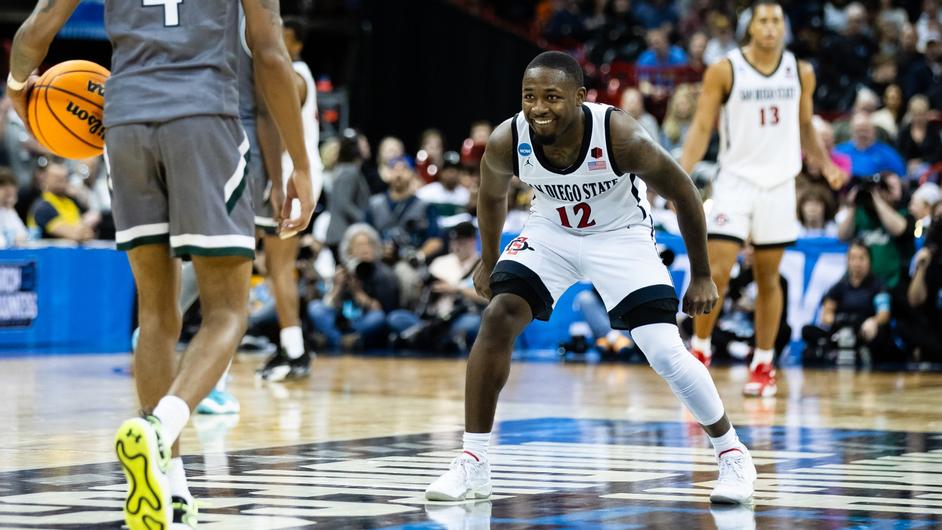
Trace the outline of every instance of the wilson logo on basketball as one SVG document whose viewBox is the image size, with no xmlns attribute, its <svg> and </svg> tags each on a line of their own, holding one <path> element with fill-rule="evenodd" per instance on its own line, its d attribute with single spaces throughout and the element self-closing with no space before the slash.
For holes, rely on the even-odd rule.
<svg viewBox="0 0 942 530">
<path fill-rule="evenodd" d="M 94 81 L 88 81 L 87 88 L 88 92 L 104 97 L 104 84 L 95 83 Z"/>
<path fill-rule="evenodd" d="M 89 133 L 96 135 L 101 138 L 104 138 L 105 129 L 102 120 L 95 115 L 83 109 L 77 104 L 71 101 L 68 101 L 66 110 L 79 119 L 88 124 Z"/>
</svg>

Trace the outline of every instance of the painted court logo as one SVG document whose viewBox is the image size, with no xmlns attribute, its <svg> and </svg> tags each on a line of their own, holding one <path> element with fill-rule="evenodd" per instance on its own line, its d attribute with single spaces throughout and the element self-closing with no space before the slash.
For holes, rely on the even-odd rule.
<svg viewBox="0 0 942 530">
<path fill-rule="evenodd" d="M 533 251 L 535 250 L 528 242 L 526 237 L 517 237 L 508 244 L 505 251 L 507 255 L 516 255 L 521 252 L 528 250 Z"/>
<path fill-rule="evenodd" d="M 527 143 L 521 143 L 518 147 L 518 154 L 522 157 L 529 157 L 533 152 L 532 146 Z"/>
</svg>

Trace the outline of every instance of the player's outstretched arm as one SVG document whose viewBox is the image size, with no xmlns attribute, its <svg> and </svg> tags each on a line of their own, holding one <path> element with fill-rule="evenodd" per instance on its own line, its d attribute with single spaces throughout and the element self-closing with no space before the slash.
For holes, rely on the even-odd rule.
<svg viewBox="0 0 942 530">
<path fill-rule="evenodd" d="M 802 88 L 799 111 L 800 141 L 802 150 L 819 169 L 833 189 L 839 189 L 844 186 L 848 178 L 847 174 L 833 163 L 813 125 L 813 96 L 816 84 L 815 74 L 811 65 L 801 60 L 799 64 L 799 72 Z"/>
<path fill-rule="evenodd" d="M 295 73 L 283 41 L 279 0 L 242 0 L 246 21 L 247 40 L 252 50 L 257 86 L 277 126 L 294 166 L 294 171 L 287 185 L 288 190 L 282 213 L 283 220 L 280 229 L 282 236 L 292 235 L 306 228 L 314 212 L 313 191 L 310 173 L 310 164 L 305 146 L 298 94 L 296 90 L 282 90 L 295 85 Z M 297 217 L 291 218 L 291 209 L 294 198 L 300 202 L 300 211 Z"/>
<path fill-rule="evenodd" d="M 488 140 L 481 163 L 481 177 L 477 211 L 482 248 L 482 259 L 474 278 L 478 294 L 490 299 L 489 277 L 495 266 L 500 254 L 500 238 L 507 214 L 509 189 L 513 174 L 513 143 L 512 132 L 513 120 L 509 119 L 497 127 Z"/>
<path fill-rule="evenodd" d="M 10 71 L 7 81 L 8 92 L 15 110 L 24 122 L 28 124 L 26 108 L 29 92 L 36 79 L 31 77 L 32 72 L 37 69 L 45 58 L 52 40 L 74 11 L 80 0 L 40 0 L 31 14 L 16 32 L 13 42 L 10 59 Z"/>
<path fill-rule="evenodd" d="M 710 312 L 718 297 L 716 288 L 712 281 L 707 250 L 706 223 L 701 199 L 693 182 L 680 166 L 668 153 L 649 136 L 635 120 L 623 112 L 613 112 L 611 116 L 610 130 L 615 162 L 622 171 L 638 175 L 657 193 L 674 203 L 680 228 L 684 239 L 690 263 L 691 282 L 683 301 L 683 312 L 694 315 Z"/>
<path fill-rule="evenodd" d="M 730 61 L 722 60 L 708 67 L 704 75 L 702 91 L 699 97 L 694 118 L 685 138 L 680 163 L 681 167 L 689 174 L 700 160 L 701 161 L 707 149 L 720 109 L 732 87 L 732 67 Z"/>
</svg>

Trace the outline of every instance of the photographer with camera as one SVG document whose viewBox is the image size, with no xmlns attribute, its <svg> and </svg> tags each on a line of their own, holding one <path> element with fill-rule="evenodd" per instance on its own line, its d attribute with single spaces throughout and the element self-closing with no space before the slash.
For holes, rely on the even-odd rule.
<svg viewBox="0 0 942 530">
<path fill-rule="evenodd" d="M 394 271 L 402 289 L 402 300 L 404 305 L 410 306 L 417 302 L 427 260 L 439 254 L 444 248 L 436 209 L 415 195 L 416 186 L 418 182 L 412 160 L 404 155 L 389 160 L 383 174 L 389 187 L 387 191 L 370 197 L 366 221 L 378 231 L 384 245 L 383 259 Z"/>
<path fill-rule="evenodd" d="M 471 222 L 461 222 L 450 230 L 450 252 L 433 260 L 428 267 L 429 276 L 423 289 L 420 305 L 415 312 L 404 309 L 394 311 L 388 316 L 389 328 L 398 335 L 397 346 L 410 349 L 429 350 L 438 352 L 452 350 L 467 352 L 474 341 L 480 327 L 482 311 L 488 301 L 476 293 L 472 280 L 472 274 L 480 259 L 478 248 L 477 230 Z"/>
<path fill-rule="evenodd" d="M 322 300 L 315 300 L 308 305 L 307 313 L 316 331 L 324 336 L 328 347 L 350 349 L 367 346 L 382 346 L 386 335 L 386 315 L 399 307 L 399 287 L 395 274 L 380 260 L 382 248 L 378 233 L 368 225 L 359 222 L 348 228 L 340 244 L 341 264 L 337 268 L 330 291 Z"/>
<path fill-rule="evenodd" d="M 942 200 L 932 206 L 932 221 L 927 234 L 924 247 L 915 255 L 915 269 L 907 291 L 909 310 L 905 318 L 897 319 L 901 336 L 911 347 L 919 351 L 918 360 L 942 361 L 942 319 Z"/>
<path fill-rule="evenodd" d="M 892 292 L 907 275 L 908 263 L 914 252 L 914 235 L 915 221 L 905 208 L 901 207 L 902 192 L 900 178 L 895 174 L 876 174 L 864 178 L 854 177 L 855 184 L 847 195 L 847 203 L 838 217 L 842 219 L 839 225 L 839 238 L 845 241 L 859 238 L 869 250 L 872 260 L 872 272 Z"/>
<path fill-rule="evenodd" d="M 802 329 L 803 340 L 807 343 L 803 361 L 809 364 L 840 362 L 838 350 L 858 352 L 865 347 L 872 358 L 879 361 L 893 360 L 895 349 L 890 338 L 889 325 L 891 314 L 890 296 L 881 281 L 872 274 L 870 249 L 860 240 L 851 243 L 847 255 L 847 272 L 839 282 L 830 288 L 823 298 L 819 326 L 809 325 Z"/>
</svg>

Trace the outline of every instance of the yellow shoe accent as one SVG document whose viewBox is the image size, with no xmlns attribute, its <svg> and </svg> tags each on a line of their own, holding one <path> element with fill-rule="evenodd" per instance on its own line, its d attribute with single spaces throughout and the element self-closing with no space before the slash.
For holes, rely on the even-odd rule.
<svg viewBox="0 0 942 530">
<path fill-rule="evenodd" d="M 169 451 L 161 445 L 159 431 L 159 423 L 142 418 L 132 418 L 122 424 L 115 436 L 115 450 L 128 482 L 128 489 L 124 509 L 125 521 L 130 530 L 168 530 L 173 519 L 169 482 L 166 472 L 169 462 Z"/>
</svg>

